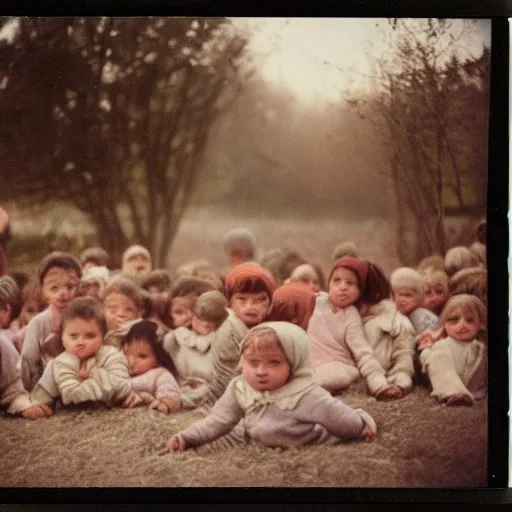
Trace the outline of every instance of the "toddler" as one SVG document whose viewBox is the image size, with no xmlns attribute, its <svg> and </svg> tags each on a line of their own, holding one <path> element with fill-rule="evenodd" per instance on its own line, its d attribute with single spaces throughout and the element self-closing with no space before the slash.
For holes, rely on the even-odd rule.
<svg viewBox="0 0 512 512">
<path fill-rule="evenodd" d="M 69 253 L 55 251 L 42 258 L 39 268 L 39 281 L 43 298 L 48 305 L 46 309 L 32 318 L 27 325 L 22 345 L 21 358 L 21 375 L 26 390 L 31 391 L 48 362 L 62 352 L 62 345 L 56 335 L 60 327 L 61 315 L 71 300 L 77 295 L 81 274 L 81 267 L 79 261 Z"/>
<path fill-rule="evenodd" d="M 388 383 L 382 366 L 375 357 L 374 353 L 364 334 L 360 311 L 365 312 L 369 305 L 380 301 L 384 296 L 381 286 L 382 276 L 373 272 L 369 273 L 369 266 L 366 262 L 346 256 L 336 262 L 331 271 L 328 281 L 328 293 L 321 292 L 317 295 L 315 309 L 309 322 L 308 331 L 310 342 L 311 359 L 315 374 L 315 382 L 333 393 L 343 390 L 362 375 L 365 379 L 370 393 L 379 398 L 390 398 L 402 395 L 402 391 L 398 386 Z"/>
<path fill-rule="evenodd" d="M 311 289 L 315 293 L 321 292 L 320 278 L 316 270 L 312 265 L 308 264 L 302 264 L 295 268 L 291 274 L 290 278 L 287 281 L 291 283 L 298 282 L 302 283 Z"/>
<path fill-rule="evenodd" d="M 223 241 L 224 250 L 229 261 L 230 269 L 242 263 L 255 260 L 256 246 L 256 241 L 251 231 L 245 228 L 235 228 L 230 231 L 224 236 Z"/>
<path fill-rule="evenodd" d="M 353 409 L 329 394 L 314 382 L 309 360 L 307 335 L 300 327 L 286 322 L 268 322 L 251 329 L 241 342 L 241 375 L 234 378 L 206 418 L 199 421 L 172 437 L 168 444 L 169 450 L 184 450 L 210 442 L 230 432 L 243 417 L 248 438 L 266 446 L 286 448 L 308 445 L 333 444 L 354 439 L 372 440 L 376 433 L 376 426 L 372 416 L 360 409 Z"/>
<path fill-rule="evenodd" d="M 108 284 L 110 277 L 109 270 L 104 266 L 88 266 L 83 272 L 80 284 L 80 296 L 91 296 L 101 301 L 104 299 L 106 285 Z"/>
<path fill-rule="evenodd" d="M 190 329 L 186 327 L 179 327 L 165 336 L 163 346 L 170 355 L 176 367 L 178 373 L 182 379 L 192 378 L 199 379 L 209 382 L 213 376 L 213 363 L 210 349 L 214 339 L 216 331 L 228 316 L 227 306 L 228 302 L 225 296 L 217 290 L 201 293 L 195 305 Z"/>
<path fill-rule="evenodd" d="M 122 273 L 129 276 L 139 276 L 148 273 L 151 269 L 152 264 L 151 261 L 151 256 L 148 249 L 140 245 L 132 245 L 123 253 L 122 260 Z"/>
<path fill-rule="evenodd" d="M 122 339 L 134 323 L 142 319 L 144 311 L 144 303 L 142 295 L 142 291 L 138 285 L 128 277 L 120 276 L 115 276 L 109 283 L 105 290 L 105 297 L 103 303 L 106 321 L 107 331 L 105 338 L 105 344 L 114 346 L 120 348 Z"/>
<path fill-rule="evenodd" d="M 448 298 L 449 294 L 448 281 L 448 277 L 444 270 L 435 270 L 431 268 L 427 268 L 422 273 L 424 280 L 424 292 L 423 307 L 427 309 L 439 317 Z"/>
<path fill-rule="evenodd" d="M 65 350 L 49 363 L 30 395 L 32 402 L 51 405 L 59 396 L 64 405 L 100 401 L 110 406 L 123 401 L 131 393 L 131 385 L 125 356 L 117 348 L 103 344 L 103 339 L 106 332 L 106 320 L 100 303 L 92 297 L 78 297 L 69 303 L 62 315 L 62 323 L 58 338 Z"/>
<path fill-rule="evenodd" d="M 305 330 L 308 328 L 309 322 L 315 307 L 316 297 L 316 293 L 302 284 L 296 283 L 287 283 L 277 288 L 272 297 L 271 308 L 268 317 L 268 321 L 284 321 L 292 323 L 299 326 Z"/>
<path fill-rule="evenodd" d="M 486 354 L 485 345 L 477 338 L 485 328 L 486 318 L 486 307 L 477 297 L 466 294 L 452 296 L 447 302 L 441 317 L 441 323 L 445 337 L 433 344 L 429 344 L 421 351 L 420 358 L 424 372 L 428 375 L 432 388 L 431 396 L 448 405 L 474 405 L 475 399 L 485 395 L 486 379 Z"/>
<path fill-rule="evenodd" d="M 458 271 L 464 268 L 476 267 L 478 264 L 476 258 L 468 248 L 464 246 L 459 246 L 452 248 L 446 253 L 445 258 L 445 270 L 449 278 L 455 274 Z"/>
<path fill-rule="evenodd" d="M 84 272 L 88 269 L 95 266 L 108 267 L 109 260 L 109 256 L 107 252 L 103 248 L 99 247 L 91 247 L 84 250 L 80 255 L 80 262 L 82 266 L 82 269 Z"/>
<path fill-rule="evenodd" d="M 149 408 L 167 414 L 178 411 L 180 407 L 179 387 L 173 375 L 176 373 L 174 365 L 169 355 L 158 341 L 157 336 L 157 324 L 147 320 L 142 320 L 133 325 L 122 342 L 122 348 L 127 360 L 133 391 L 124 402 L 124 407 L 132 407 L 142 403 L 149 404 Z"/>
<path fill-rule="evenodd" d="M 402 267 L 395 270 L 391 275 L 391 286 L 395 303 L 400 313 L 408 317 L 418 334 L 426 330 L 435 329 L 439 327 L 439 318 L 431 311 L 421 307 L 424 299 L 425 282 L 423 276 L 417 271 L 412 268 L 406 267 Z"/>
</svg>

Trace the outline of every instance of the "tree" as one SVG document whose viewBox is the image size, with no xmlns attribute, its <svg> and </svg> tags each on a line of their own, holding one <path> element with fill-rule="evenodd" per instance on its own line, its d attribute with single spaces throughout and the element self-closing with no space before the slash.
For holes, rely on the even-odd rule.
<svg viewBox="0 0 512 512">
<path fill-rule="evenodd" d="M 411 264 L 429 254 L 437 253 L 444 254 L 446 248 L 444 222 L 447 202 L 452 212 L 465 211 L 469 206 L 483 213 L 485 209 L 485 181 L 482 177 L 487 171 L 486 152 L 480 150 L 487 147 L 488 68 L 489 52 L 484 50 L 482 57 L 462 56 L 460 50 L 467 44 L 466 35 L 471 29 L 470 22 L 463 22 L 462 28 L 457 28 L 451 20 L 421 20 L 391 19 L 393 29 L 390 44 L 390 51 L 375 61 L 375 90 L 370 94 L 351 97 L 350 104 L 367 120 L 387 151 L 388 161 L 385 171 L 391 179 L 396 200 L 397 222 L 397 249 L 401 261 Z M 474 119 L 475 123 L 468 123 L 468 116 Z M 408 239 L 407 231 L 414 235 Z"/>
<path fill-rule="evenodd" d="M 246 40 L 223 19 L 151 18 L 24 18 L 19 20 L 19 34 L 12 45 L 5 43 L 0 47 L 0 110 L 0 153 L 9 165 L 1 194 L 27 201 L 70 200 L 81 210 L 89 214 L 97 230 L 99 241 L 117 261 L 128 243 L 138 242 L 149 248 L 157 265 L 164 266 L 168 250 L 187 206 L 211 127 L 226 110 L 239 89 L 245 72 L 243 56 Z"/>
</svg>

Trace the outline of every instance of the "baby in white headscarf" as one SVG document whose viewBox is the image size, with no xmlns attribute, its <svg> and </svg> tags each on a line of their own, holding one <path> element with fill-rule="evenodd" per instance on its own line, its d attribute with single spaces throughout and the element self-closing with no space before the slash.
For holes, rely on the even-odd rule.
<svg viewBox="0 0 512 512">
<path fill-rule="evenodd" d="M 285 322 L 265 322 L 251 329 L 241 342 L 242 374 L 232 379 L 224 393 L 207 416 L 172 437 L 168 443 L 168 449 L 175 451 L 191 448 L 210 442 L 230 432 L 243 417 L 248 438 L 267 446 L 284 448 L 320 444 L 333 444 L 354 439 L 372 440 L 376 433 L 376 425 L 372 417 L 361 409 L 353 409 L 315 383 L 309 360 L 309 344 L 306 332 L 298 326 Z"/>
</svg>

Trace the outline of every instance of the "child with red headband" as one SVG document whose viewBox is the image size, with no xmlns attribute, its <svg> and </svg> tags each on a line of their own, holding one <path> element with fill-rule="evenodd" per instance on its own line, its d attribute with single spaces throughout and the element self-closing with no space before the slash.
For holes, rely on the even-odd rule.
<svg viewBox="0 0 512 512">
<path fill-rule="evenodd" d="M 317 296 L 315 310 L 309 322 L 308 333 L 310 344 L 311 361 L 315 371 L 315 381 L 330 392 L 335 393 L 346 388 L 361 376 L 365 378 L 370 393 L 378 398 L 394 398 L 402 396 L 403 390 L 397 385 L 388 383 L 384 369 L 375 356 L 373 350 L 364 333 L 361 315 L 367 312 L 370 307 L 389 296 L 389 285 L 380 271 L 373 265 L 352 257 L 345 256 L 339 259 L 331 270 L 328 281 L 328 293 L 321 293 Z"/>
</svg>

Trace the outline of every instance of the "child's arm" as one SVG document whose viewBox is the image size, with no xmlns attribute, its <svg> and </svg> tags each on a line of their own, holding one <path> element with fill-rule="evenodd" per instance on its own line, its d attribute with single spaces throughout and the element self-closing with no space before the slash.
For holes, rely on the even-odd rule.
<svg viewBox="0 0 512 512">
<path fill-rule="evenodd" d="M 54 360 L 54 377 L 61 395 L 62 401 L 65 405 L 70 404 L 76 404 L 88 401 L 100 401 L 109 400 L 112 394 L 112 388 L 108 389 L 108 381 L 106 384 L 93 377 L 93 368 L 89 374 L 89 378 L 83 380 L 79 377 L 80 365 L 80 359 L 68 353 L 63 353 Z"/>
<path fill-rule="evenodd" d="M 156 399 L 150 405 L 150 409 L 155 409 L 166 414 L 178 411 L 181 407 L 180 392 L 179 386 L 171 373 L 165 369 L 162 369 L 156 380 L 155 388 L 156 386 Z"/>
<path fill-rule="evenodd" d="M 207 417 L 198 421 L 172 437 L 168 443 L 168 449 L 175 451 L 198 446 L 212 441 L 230 432 L 244 415 L 243 411 L 239 406 L 232 391 L 232 386 L 229 386 L 224 393 L 211 410 Z"/>
<path fill-rule="evenodd" d="M 444 327 L 440 327 L 439 329 L 435 330 L 428 330 L 421 332 L 417 337 L 417 341 L 418 339 L 417 345 L 418 351 L 422 351 L 424 349 L 432 346 L 436 342 L 443 338 L 445 335 Z"/>
<path fill-rule="evenodd" d="M 41 360 L 40 342 L 39 337 L 38 321 L 40 317 L 35 317 L 27 323 L 21 354 L 21 376 L 25 389 L 29 391 L 34 387 L 42 371 L 43 366 Z"/>
<path fill-rule="evenodd" d="M 346 440 L 356 439 L 370 437 L 369 441 L 375 435 L 377 430 L 376 425 L 372 417 L 366 412 L 361 409 L 354 409 L 338 399 L 334 398 L 326 391 L 319 387 L 303 397 L 299 403 L 297 413 L 302 421 L 309 423 L 317 423 L 322 425 L 333 435 L 341 439 Z M 367 426 L 372 436 L 367 436 L 368 433 L 363 431 Z"/>
<path fill-rule="evenodd" d="M 393 339 L 391 358 L 391 367 L 388 372 L 388 382 L 398 386 L 405 391 L 409 391 L 413 386 L 412 378 L 414 374 L 413 353 L 413 348 L 415 336 L 412 326 L 410 330 L 405 328 L 405 326 L 400 326 L 398 334 Z"/>
<path fill-rule="evenodd" d="M 97 355 L 97 360 L 98 364 L 91 371 L 91 375 L 95 378 L 101 378 L 101 381 L 108 381 L 112 390 L 112 394 L 111 399 L 115 402 L 121 401 L 128 397 L 132 389 L 132 385 L 125 356 L 121 351 L 114 347 L 110 346 L 102 346 Z"/>
<path fill-rule="evenodd" d="M 353 356 L 359 371 L 366 381 L 369 391 L 373 396 L 384 390 L 389 386 L 386 378 L 384 369 L 375 357 L 372 349 L 364 333 L 361 320 L 359 316 L 347 325 L 345 338 L 346 342 Z"/>
</svg>

